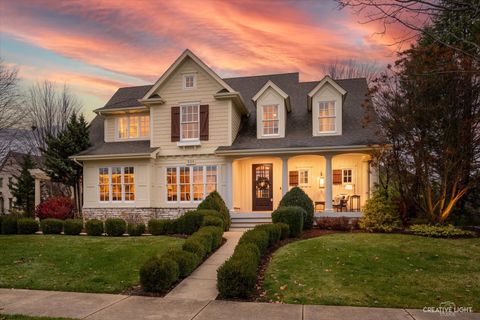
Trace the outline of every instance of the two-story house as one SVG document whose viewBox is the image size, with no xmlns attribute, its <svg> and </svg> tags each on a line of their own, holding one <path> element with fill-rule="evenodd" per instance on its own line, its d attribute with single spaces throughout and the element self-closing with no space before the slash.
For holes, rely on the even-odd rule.
<svg viewBox="0 0 480 320">
<path fill-rule="evenodd" d="M 318 211 L 332 212 L 337 195 L 357 196 L 348 210 L 361 207 L 369 196 L 377 177 L 371 165 L 371 152 L 381 141 L 373 122 L 367 125 L 364 119 L 373 117 L 365 106 L 368 102 L 368 87 L 365 79 L 334 80 L 327 76 L 319 81 L 299 82 L 299 73 L 291 73 L 231 78 L 222 78 L 190 51 L 186 50 L 153 85 L 120 88 L 103 107 L 95 110 L 96 116 L 91 125 L 92 147 L 72 158 L 84 165 L 84 215 L 88 218 L 121 215 L 126 212 L 139 213 L 146 219 L 153 217 L 173 217 L 196 206 L 211 190 L 217 190 L 225 200 L 233 218 L 251 215 L 269 216 L 290 187 L 299 186 L 316 202 Z"/>
</svg>

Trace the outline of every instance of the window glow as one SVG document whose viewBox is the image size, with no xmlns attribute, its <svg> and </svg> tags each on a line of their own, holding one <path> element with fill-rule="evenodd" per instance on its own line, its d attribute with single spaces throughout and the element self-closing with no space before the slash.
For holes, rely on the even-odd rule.
<svg viewBox="0 0 480 320">
<path fill-rule="evenodd" d="M 181 105 L 181 119 L 180 123 L 181 127 L 181 140 L 199 140 L 199 104 L 191 104 L 189 105 Z"/>
<path fill-rule="evenodd" d="M 336 131 L 336 126 L 335 122 L 336 118 L 335 109 L 335 101 L 323 101 L 319 102 L 319 132 L 332 132 Z"/>
<path fill-rule="evenodd" d="M 150 133 L 150 115 L 144 115 L 140 116 L 138 115 L 132 115 L 128 116 L 123 116 L 118 118 L 118 139 L 129 139 L 144 138 L 149 137 Z"/>
<path fill-rule="evenodd" d="M 277 135 L 279 132 L 279 124 L 278 105 L 264 105 L 262 111 L 263 109 L 263 134 L 266 135 Z"/>
<path fill-rule="evenodd" d="M 185 166 L 177 167 L 170 167 L 166 168 L 166 197 L 168 202 L 184 202 L 201 201 L 211 192 L 217 189 L 217 166 L 213 165 L 214 166 L 195 166 L 189 167 Z"/>
</svg>

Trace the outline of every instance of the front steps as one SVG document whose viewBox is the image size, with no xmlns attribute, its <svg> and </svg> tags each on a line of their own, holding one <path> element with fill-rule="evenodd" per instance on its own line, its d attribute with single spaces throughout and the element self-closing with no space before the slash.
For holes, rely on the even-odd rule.
<svg viewBox="0 0 480 320">
<path fill-rule="evenodd" d="M 245 214 L 246 215 L 240 214 L 234 214 L 236 215 L 231 215 L 231 219 L 232 223 L 231 224 L 230 230 L 235 229 L 249 229 L 255 227 L 256 225 L 263 224 L 267 224 L 272 222 L 271 220 L 271 216 L 269 215 L 260 216 Z"/>
</svg>

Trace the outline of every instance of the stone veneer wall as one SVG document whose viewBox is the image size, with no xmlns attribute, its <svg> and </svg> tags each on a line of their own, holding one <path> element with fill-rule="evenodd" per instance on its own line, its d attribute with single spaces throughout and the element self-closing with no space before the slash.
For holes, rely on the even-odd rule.
<svg viewBox="0 0 480 320">
<path fill-rule="evenodd" d="M 83 215 L 86 220 L 95 219 L 105 220 L 108 218 L 121 218 L 130 221 L 147 223 L 151 219 L 173 219 L 179 217 L 187 211 L 195 209 L 189 208 L 83 208 Z"/>
</svg>

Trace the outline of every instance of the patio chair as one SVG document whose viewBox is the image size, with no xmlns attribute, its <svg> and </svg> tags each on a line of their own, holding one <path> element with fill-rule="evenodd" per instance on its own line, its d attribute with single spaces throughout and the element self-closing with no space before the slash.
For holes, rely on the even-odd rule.
<svg viewBox="0 0 480 320">
<path fill-rule="evenodd" d="M 338 213 L 338 211 L 343 212 L 344 207 L 346 212 L 347 210 L 348 212 L 348 204 L 349 196 L 347 195 L 338 195 L 340 196 L 336 196 L 333 201 L 333 207 Z"/>
</svg>

